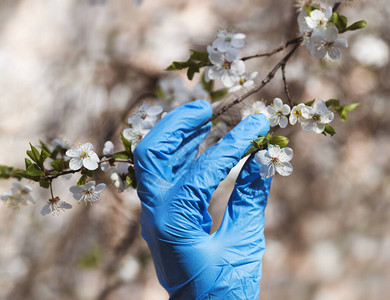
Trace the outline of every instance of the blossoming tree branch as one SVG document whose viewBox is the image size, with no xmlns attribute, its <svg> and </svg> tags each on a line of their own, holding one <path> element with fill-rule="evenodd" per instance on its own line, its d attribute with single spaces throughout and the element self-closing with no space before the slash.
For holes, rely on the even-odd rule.
<svg viewBox="0 0 390 300">
<path fill-rule="evenodd" d="M 188 79 L 193 80 L 196 73 L 201 73 L 200 81 L 189 91 L 179 77 L 160 79 L 156 94 L 165 107 L 174 107 L 194 99 L 201 99 L 213 102 L 220 100 L 229 95 L 235 96 L 233 101 L 217 106 L 211 119 L 215 127 L 223 128 L 227 126 L 218 118 L 266 86 L 280 69 L 284 86 L 285 100 L 275 97 L 271 103 L 265 100 L 254 101 L 240 112 L 242 118 L 262 112 L 269 118 L 272 129 L 266 136 L 259 136 L 252 144 L 245 155 L 254 153 L 256 162 L 260 165 L 260 175 L 267 178 L 277 173 L 285 177 L 292 173 L 293 168 L 290 162 L 293 157 L 293 150 L 287 146 L 289 141 L 287 137 L 274 135 L 275 129 L 299 124 L 303 130 L 331 136 L 335 135 L 335 130 L 330 124 L 337 113 L 343 121 L 347 121 L 347 112 L 354 110 L 360 104 L 356 103 L 344 105 L 337 99 L 322 100 L 320 95 L 315 99 L 305 99 L 299 104 L 291 99 L 285 67 L 288 62 L 301 46 L 305 47 L 310 55 L 320 60 L 328 61 L 341 59 L 343 49 L 348 47 L 348 40 L 342 37 L 343 32 L 360 30 L 366 26 L 366 22 L 362 20 L 349 24 L 347 17 L 336 12 L 342 0 L 323 0 L 319 1 L 298 1 L 298 12 L 297 21 L 299 28 L 298 36 L 271 51 L 244 57 L 240 57 L 240 51 L 245 45 L 246 34 L 225 30 L 218 31 L 217 37 L 207 48 L 205 52 L 191 50 L 192 54 L 186 62 L 174 62 L 166 69 L 171 71 L 186 70 Z M 60 199 L 55 193 L 54 182 L 60 177 L 68 178 L 74 174 L 79 174 L 78 184 L 68 189 L 78 203 L 92 204 L 100 199 L 100 192 L 107 186 L 103 183 L 98 183 L 93 179 L 96 172 L 107 172 L 115 188 L 120 192 L 136 187 L 136 182 L 133 164 L 133 151 L 142 139 L 164 115 L 162 106 L 142 104 L 134 115 L 130 116 L 127 121 L 128 125 L 121 133 L 122 149 L 116 153 L 112 141 L 106 141 L 99 157 L 90 142 L 83 143 L 77 142 L 72 147 L 57 139 L 48 144 L 41 142 L 38 147 L 31 144 L 25 159 L 25 169 L 20 169 L 0 164 L 0 179 L 15 178 L 11 191 L 1 194 L 1 200 L 13 209 L 35 202 L 32 196 L 32 188 L 22 183 L 22 178 L 38 183 L 41 188 L 48 189 L 50 195 L 48 201 L 42 205 L 41 215 L 56 214 L 72 208 L 71 204 Z M 245 61 L 263 57 L 269 57 L 284 50 L 286 53 L 261 81 L 257 83 L 258 72 L 247 73 Z M 222 82 L 223 89 L 215 89 L 213 84 L 218 81 Z"/>
</svg>

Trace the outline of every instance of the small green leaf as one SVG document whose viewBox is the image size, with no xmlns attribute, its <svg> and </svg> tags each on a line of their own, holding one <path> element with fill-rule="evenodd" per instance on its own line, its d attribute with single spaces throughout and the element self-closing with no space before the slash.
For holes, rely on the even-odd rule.
<svg viewBox="0 0 390 300">
<path fill-rule="evenodd" d="M 354 104 L 345 105 L 347 106 L 342 106 L 341 110 L 340 115 L 342 121 L 346 121 L 348 120 L 347 113 L 348 111 L 352 111 L 356 109 L 360 104 L 361 103 L 352 103 Z"/>
<path fill-rule="evenodd" d="M 41 141 L 40 140 L 41 148 L 44 150 L 48 153 L 49 153 L 49 157 L 51 154 L 51 152 L 49 148 L 46 144 Z"/>
<path fill-rule="evenodd" d="M 315 99 L 312 100 L 304 103 L 306 106 L 312 106 L 312 105 L 315 101 Z"/>
<path fill-rule="evenodd" d="M 125 152 L 130 155 L 131 155 L 132 151 L 131 150 L 131 142 L 126 139 L 121 132 L 121 137 L 124 148 L 125 148 Z"/>
<path fill-rule="evenodd" d="M 111 156 L 114 159 L 125 159 L 123 160 L 129 159 L 129 157 L 127 153 L 128 152 L 123 151 L 121 152 L 116 153 Z"/>
<path fill-rule="evenodd" d="M 40 162 L 40 155 L 38 150 L 30 143 L 30 146 L 31 150 L 27 150 L 26 152 L 29 157 L 36 163 L 39 164 Z"/>
<path fill-rule="evenodd" d="M 82 176 L 83 175 L 85 175 L 89 177 L 93 177 L 94 172 L 92 170 L 84 169 L 81 171 Z"/>
<path fill-rule="evenodd" d="M 325 136 L 328 135 L 332 136 L 336 134 L 336 133 L 333 127 L 329 125 L 326 124 L 325 127 L 324 131 L 322 132 Z"/>
<path fill-rule="evenodd" d="M 330 99 L 325 102 L 327 107 L 330 109 L 332 108 L 336 109 L 340 106 L 339 101 L 340 100 L 334 99 Z"/>
<path fill-rule="evenodd" d="M 42 179 L 39 181 L 39 185 L 43 188 L 44 188 L 48 189 L 50 185 L 50 181 L 46 179 Z"/>
<path fill-rule="evenodd" d="M 46 159 L 46 158 L 50 157 L 51 153 L 47 151 L 44 149 L 42 149 L 40 155 L 40 160 L 42 163 L 43 164 Z"/>
<path fill-rule="evenodd" d="M 359 21 L 358 21 L 354 23 L 346 28 L 346 31 L 350 31 L 362 29 L 366 27 L 367 26 L 367 22 L 365 20 L 361 20 Z"/>
<path fill-rule="evenodd" d="M 198 66 L 197 65 L 193 65 L 189 67 L 187 71 L 187 78 L 190 80 L 192 80 L 194 76 L 194 74 L 199 72 L 200 70 Z"/>
<path fill-rule="evenodd" d="M 6 179 L 10 178 L 12 173 L 13 169 L 14 168 L 3 165 L 0 165 L 0 178 L 2 178 Z"/>
<path fill-rule="evenodd" d="M 272 133 L 268 133 L 267 136 L 263 137 L 265 136 L 260 135 L 258 139 L 251 141 L 251 145 L 244 155 L 244 157 L 260 150 L 262 150 L 266 149 L 269 143 L 269 142 L 272 137 Z"/>
<path fill-rule="evenodd" d="M 199 51 L 195 50 L 190 50 L 192 53 L 190 57 L 193 60 L 198 61 L 204 64 L 208 63 L 209 61 L 208 54 L 209 56 L 208 52 Z"/>
<path fill-rule="evenodd" d="M 137 185 L 135 174 L 134 167 L 130 165 L 128 168 L 128 172 L 129 172 L 127 176 L 126 177 L 126 185 L 128 181 L 127 177 L 129 177 L 130 180 L 131 178 L 131 184 L 134 189 L 136 189 Z"/>
<path fill-rule="evenodd" d="M 132 180 L 130 176 L 128 174 L 126 177 L 126 187 L 128 187 L 132 185 Z"/>
<path fill-rule="evenodd" d="M 214 80 L 209 80 L 209 82 L 206 82 L 205 77 L 205 73 L 203 73 L 201 78 L 201 82 L 204 90 L 210 93 L 213 89 L 214 85 Z"/>
<path fill-rule="evenodd" d="M 287 137 L 283 136 L 274 136 L 270 139 L 269 143 L 273 145 L 279 145 L 280 148 L 283 148 L 287 146 L 289 142 L 289 139 Z"/>
<path fill-rule="evenodd" d="M 85 185 L 86 184 L 87 176 L 88 175 L 82 175 L 77 183 L 77 186 Z"/>
<path fill-rule="evenodd" d="M 65 167 L 64 162 L 64 160 L 62 159 L 59 159 L 55 160 L 50 163 L 53 168 L 59 172 L 63 171 Z"/>
<path fill-rule="evenodd" d="M 27 158 L 25 158 L 25 166 L 26 170 L 31 164 L 32 166 L 32 162 Z"/>
<path fill-rule="evenodd" d="M 37 164 L 33 164 L 31 165 L 26 169 L 27 173 L 27 175 L 32 176 L 40 176 L 44 175 L 44 171 L 41 170 Z"/>
<path fill-rule="evenodd" d="M 214 91 L 210 92 L 210 97 L 212 101 L 216 101 L 223 98 L 224 97 L 228 94 L 228 89 L 221 89 Z"/>
<path fill-rule="evenodd" d="M 343 16 L 344 15 L 340 15 L 336 12 L 333 12 L 331 17 L 328 21 L 336 25 L 337 29 L 338 29 L 339 33 L 342 33 L 346 31 L 347 24 L 348 20 L 347 17 Z"/>
</svg>

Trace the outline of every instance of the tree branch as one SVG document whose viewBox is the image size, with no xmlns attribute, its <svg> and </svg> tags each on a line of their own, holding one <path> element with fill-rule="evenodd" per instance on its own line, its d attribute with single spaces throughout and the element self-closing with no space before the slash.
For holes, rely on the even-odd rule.
<svg viewBox="0 0 390 300">
<path fill-rule="evenodd" d="M 268 74 L 265 79 L 261 82 L 259 86 L 251 90 L 246 93 L 225 106 L 224 106 L 219 110 L 212 115 L 212 116 L 207 122 L 211 121 L 217 118 L 223 114 L 227 111 L 232 107 L 238 104 L 244 100 L 251 95 L 259 91 L 269 83 L 274 77 L 277 71 L 284 65 L 285 65 L 300 45 L 300 43 L 296 43 L 294 47 L 291 49 L 289 53 L 280 60 Z M 301 41 L 301 38 L 298 39 Z"/>
</svg>

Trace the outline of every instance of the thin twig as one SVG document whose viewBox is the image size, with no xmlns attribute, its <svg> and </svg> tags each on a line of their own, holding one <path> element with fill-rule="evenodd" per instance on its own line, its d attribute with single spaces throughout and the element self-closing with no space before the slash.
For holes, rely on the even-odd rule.
<svg viewBox="0 0 390 300">
<path fill-rule="evenodd" d="M 291 107 L 293 107 L 293 103 L 290 95 L 289 88 L 288 84 L 287 84 L 285 68 L 286 64 L 285 63 L 281 65 L 282 77 L 282 81 L 283 79 L 285 93 Z"/>
<path fill-rule="evenodd" d="M 297 43 L 290 51 L 290 52 L 280 60 L 268 74 L 265 79 L 261 82 L 259 86 L 251 90 L 246 93 L 225 106 L 224 106 L 219 110 L 212 115 L 212 116 L 207 122 L 214 120 L 227 111 L 232 107 L 238 104 L 244 100 L 251 95 L 259 91 L 271 81 L 279 69 L 280 68 L 287 63 L 287 62 L 297 49 L 300 45 L 300 43 Z"/>
<path fill-rule="evenodd" d="M 298 38 L 293 39 L 276 48 L 269 52 L 263 53 L 258 54 L 241 58 L 241 60 L 245 61 L 246 60 L 259 57 L 268 57 L 273 55 L 283 50 L 292 44 L 297 44 L 301 42 L 302 41 L 302 37 L 298 37 Z"/>
</svg>

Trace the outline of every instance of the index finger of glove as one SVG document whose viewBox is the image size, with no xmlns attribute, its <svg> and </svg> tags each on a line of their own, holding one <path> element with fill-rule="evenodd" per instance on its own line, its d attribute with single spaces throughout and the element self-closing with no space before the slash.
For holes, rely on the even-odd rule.
<svg viewBox="0 0 390 300">
<path fill-rule="evenodd" d="M 140 176 L 146 173 L 152 174 L 153 177 L 162 178 L 164 181 L 171 182 L 174 165 L 174 154 L 179 151 L 181 147 L 185 145 L 187 150 L 196 148 L 202 139 L 194 136 L 198 130 L 212 115 L 212 110 L 211 106 L 207 101 L 197 100 L 183 105 L 175 109 L 169 113 L 156 124 L 145 137 L 136 148 L 134 152 L 134 159 L 137 181 L 140 180 Z M 204 136 L 207 130 L 200 130 L 198 134 Z M 211 125 L 205 126 L 209 128 Z"/>
</svg>

